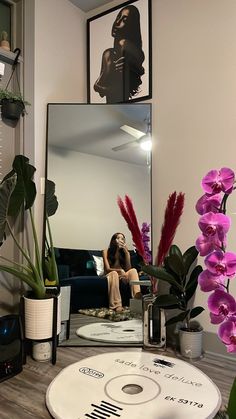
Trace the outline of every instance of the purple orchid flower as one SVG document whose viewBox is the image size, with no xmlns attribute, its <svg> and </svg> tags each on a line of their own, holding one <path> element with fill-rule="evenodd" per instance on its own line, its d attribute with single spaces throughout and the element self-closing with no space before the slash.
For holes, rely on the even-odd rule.
<svg viewBox="0 0 236 419">
<path fill-rule="evenodd" d="M 147 262 L 149 262 L 150 263 L 152 259 L 151 252 L 149 246 L 150 238 L 148 234 L 149 232 L 150 234 L 150 224 L 146 223 L 148 222 L 143 222 L 142 225 L 141 229 L 142 239 L 144 247 Z"/>
<path fill-rule="evenodd" d="M 222 289 L 223 291 L 223 287 L 225 282 L 225 277 L 221 277 L 213 275 L 209 270 L 203 270 L 200 274 L 198 278 L 198 281 L 200 288 L 203 292 L 207 292 L 212 291 L 216 289 Z"/>
<path fill-rule="evenodd" d="M 203 179 L 201 184 L 205 194 L 199 198 L 196 204 L 196 210 L 201 216 L 199 223 L 202 234 L 196 239 L 196 247 L 201 256 L 206 256 L 204 260 L 207 269 L 201 272 L 198 278 L 198 282 L 201 290 L 204 292 L 214 291 L 208 299 L 208 306 L 210 313 L 211 323 L 216 324 L 221 324 L 219 328 L 218 335 L 227 348 L 227 352 L 236 352 L 236 300 L 229 292 L 230 279 L 236 275 L 236 254 L 231 252 L 226 252 L 226 235 L 229 230 L 231 222 L 230 218 L 226 216 L 226 203 L 229 195 L 234 190 L 235 174 L 233 170 L 224 166 L 219 170 L 210 170 Z"/>
<path fill-rule="evenodd" d="M 218 250 L 221 249 L 222 243 L 217 237 L 207 237 L 203 235 L 200 235 L 196 241 L 195 245 L 200 255 L 201 256 L 205 256 L 214 251 L 214 250 Z M 224 240 L 223 244 L 226 245 L 226 241 Z"/>
<path fill-rule="evenodd" d="M 205 194 L 198 200 L 195 207 L 198 214 L 202 215 L 206 213 L 211 212 L 215 213 L 219 210 L 222 198 L 221 194 L 218 194 L 210 196 Z"/>
<path fill-rule="evenodd" d="M 221 324 L 218 331 L 218 335 L 219 337 L 226 346 L 227 348 L 227 352 L 236 352 L 236 315 L 228 318 L 225 322 Z"/>
<path fill-rule="evenodd" d="M 204 261 L 206 266 L 209 271 L 215 275 L 221 276 L 221 275 L 229 277 L 229 278 L 234 276 L 236 272 L 236 254 L 232 252 L 228 252 L 224 253 L 223 251 L 215 251 L 206 256 L 206 257 Z"/>
<path fill-rule="evenodd" d="M 204 236 L 208 237 L 212 237 L 216 236 L 222 243 L 225 239 L 225 235 L 228 231 L 230 227 L 231 221 L 229 217 L 228 216 L 221 213 L 216 213 L 210 212 L 201 216 L 198 224 Z"/>
<path fill-rule="evenodd" d="M 219 171 L 214 169 L 208 172 L 206 176 L 203 178 L 202 183 L 202 187 L 205 193 L 210 194 L 208 195 L 213 195 L 217 194 L 222 191 L 225 193 L 229 194 L 232 192 L 235 179 L 235 175 L 233 171 L 229 168 L 221 168 Z"/>
<path fill-rule="evenodd" d="M 231 315 L 233 315 L 236 311 L 236 302 L 234 297 L 229 294 L 229 293 L 219 289 L 217 289 L 209 296 L 208 301 L 208 307 L 210 311 L 211 323 L 216 324 L 217 324 L 221 323 Z"/>
</svg>

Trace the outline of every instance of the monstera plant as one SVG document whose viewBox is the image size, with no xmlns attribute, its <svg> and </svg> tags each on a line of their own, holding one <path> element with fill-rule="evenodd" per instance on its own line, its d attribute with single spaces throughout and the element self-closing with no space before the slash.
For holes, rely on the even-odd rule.
<svg viewBox="0 0 236 419">
<path fill-rule="evenodd" d="M 4 242 L 11 236 L 21 256 L 21 261 L 10 260 L 4 256 L 0 256 L 0 260 L 6 263 L 0 263 L 0 270 L 12 274 L 31 288 L 34 298 L 43 300 L 46 296 L 46 291 L 44 274 L 45 258 L 42 249 L 40 249 L 33 213 L 33 206 L 36 196 L 36 187 L 33 179 L 36 168 L 29 163 L 29 159 L 22 155 L 17 155 L 13 162 L 12 169 L 4 178 L 0 185 L 0 245 L 4 245 Z M 58 203 L 55 194 L 55 184 L 51 181 L 46 181 L 46 218 L 48 237 L 48 250 L 50 250 L 50 257 L 47 262 L 48 271 L 57 286 L 58 284 L 58 274 L 54 251 L 52 236 L 49 223 L 49 217 L 57 211 Z M 22 211 L 24 216 L 29 215 L 28 231 L 29 241 L 33 249 L 29 246 L 23 247 L 19 241 L 12 226 L 12 222 L 18 217 Z"/>
</svg>

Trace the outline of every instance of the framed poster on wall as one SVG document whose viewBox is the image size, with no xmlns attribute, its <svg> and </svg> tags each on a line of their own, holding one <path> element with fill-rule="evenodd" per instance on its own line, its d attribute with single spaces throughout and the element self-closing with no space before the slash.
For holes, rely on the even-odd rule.
<svg viewBox="0 0 236 419">
<path fill-rule="evenodd" d="M 91 18 L 87 22 L 87 68 L 88 78 L 87 82 L 88 96 L 88 103 L 123 103 L 132 102 L 150 99 L 152 94 L 151 44 L 151 0 L 135 0 L 128 1 Z"/>
</svg>

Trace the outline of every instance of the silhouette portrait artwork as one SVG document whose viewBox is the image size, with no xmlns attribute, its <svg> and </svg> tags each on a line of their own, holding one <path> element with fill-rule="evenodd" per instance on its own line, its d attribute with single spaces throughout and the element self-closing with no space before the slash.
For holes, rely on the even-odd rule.
<svg viewBox="0 0 236 419">
<path fill-rule="evenodd" d="M 99 101 L 99 98 L 104 98 L 103 102 L 110 104 L 115 103 L 119 103 L 137 100 L 142 100 L 136 98 L 146 96 L 145 91 L 143 94 L 143 76 L 147 76 L 146 57 L 146 53 L 143 49 L 142 33 L 142 29 L 139 9 L 133 4 L 128 4 L 121 8 L 113 20 L 109 30 L 110 37 L 106 42 L 107 46 L 109 41 L 110 46 L 102 51 L 98 60 L 100 60 L 100 67 L 97 75 L 94 74 L 90 81 L 90 89 L 93 90 L 93 97 Z"/>
</svg>

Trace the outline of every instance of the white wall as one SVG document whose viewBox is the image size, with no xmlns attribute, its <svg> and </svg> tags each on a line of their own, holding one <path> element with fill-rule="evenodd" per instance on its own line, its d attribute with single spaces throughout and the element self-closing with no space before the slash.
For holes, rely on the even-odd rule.
<svg viewBox="0 0 236 419">
<path fill-rule="evenodd" d="M 235 150 L 236 116 L 236 27 L 235 23 L 236 13 L 236 0 L 177 0 L 153 0 L 153 123 L 154 139 L 153 162 L 153 201 L 154 233 L 158 239 L 167 194 L 174 190 L 186 192 L 186 202 L 184 214 L 175 242 L 184 250 L 194 243 L 199 231 L 197 224 L 198 218 L 194 208 L 196 201 L 201 194 L 200 182 L 205 173 L 212 168 L 231 167 L 236 170 Z M 228 242 L 228 250 L 236 251 L 236 216 L 232 214 L 233 222 Z M 199 318 L 205 330 L 214 332 L 217 328 L 210 323 L 207 309 Z M 206 307 L 207 294 L 198 291 L 195 302 Z M 235 213 L 236 203 L 236 195 L 231 198 L 231 208 Z M 232 290 L 236 296 L 236 284 L 234 279 Z"/>
<path fill-rule="evenodd" d="M 145 221 L 150 222 L 151 213 L 150 206 L 150 178 L 147 167 L 117 161 L 67 150 L 66 159 L 62 149 L 52 147 L 49 154 L 49 170 L 48 177 L 55 181 L 59 206 L 55 215 L 49 220 L 53 231 L 54 246 L 61 247 L 91 249 L 102 249 L 107 247 L 113 234 L 120 231 L 126 235 L 129 248 L 133 248 L 131 236 L 117 204 L 117 196 L 119 195 L 123 198 L 126 193 L 132 198 L 137 217 L 140 224 Z"/>
<path fill-rule="evenodd" d="M 48 102 L 84 102 L 86 98 L 86 27 L 85 14 L 71 3 L 66 0 L 35 0 L 35 107 L 35 164 L 37 168 L 37 189 L 40 190 L 40 185 L 39 178 L 44 177 L 45 163 L 46 116 L 46 106 Z M 43 196 L 41 196 L 37 207 L 36 218 L 38 225 L 41 225 L 43 210 Z"/>
</svg>

